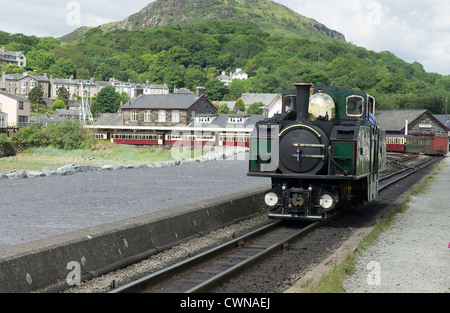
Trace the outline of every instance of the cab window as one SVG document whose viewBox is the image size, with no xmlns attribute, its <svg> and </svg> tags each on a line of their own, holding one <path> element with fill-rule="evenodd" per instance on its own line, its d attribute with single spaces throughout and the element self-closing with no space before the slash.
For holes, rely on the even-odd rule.
<svg viewBox="0 0 450 313">
<path fill-rule="evenodd" d="M 363 107 L 364 99 L 360 96 L 351 96 L 347 98 L 346 108 L 346 112 L 348 116 L 362 116 L 363 112 Z"/>
</svg>

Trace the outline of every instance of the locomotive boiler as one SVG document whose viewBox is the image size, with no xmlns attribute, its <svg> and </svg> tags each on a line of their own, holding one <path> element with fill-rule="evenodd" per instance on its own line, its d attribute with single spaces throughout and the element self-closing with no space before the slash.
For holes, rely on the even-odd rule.
<svg viewBox="0 0 450 313">
<path fill-rule="evenodd" d="M 359 203 L 375 199 L 378 194 L 378 185 L 379 169 L 384 167 L 386 148 L 382 145 L 384 133 L 377 125 L 375 117 L 375 98 L 362 92 L 340 87 L 313 86 L 309 83 L 295 83 L 296 89 L 283 92 L 282 113 L 263 120 L 257 124 L 250 138 L 250 153 L 249 176 L 264 177 L 271 177 L 272 187 L 265 195 L 263 200 L 265 205 L 270 211 L 269 217 L 277 219 L 299 219 L 316 220 L 325 218 L 343 203 Z"/>
</svg>

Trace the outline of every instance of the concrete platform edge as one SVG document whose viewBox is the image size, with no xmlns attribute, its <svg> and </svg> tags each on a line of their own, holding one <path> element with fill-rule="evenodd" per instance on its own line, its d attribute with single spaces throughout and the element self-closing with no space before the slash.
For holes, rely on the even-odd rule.
<svg viewBox="0 0 450 313">
<path fill-rule="evenodd" d="M 196 234 L 210 231 L 238 219 L 260 212 L 262 205 L 262 195 L 270 187 L 264 187 L 170 209 L 121 221 L 85 229 L 16 246 L 0 249 L 0 293 L 21 293 L 32 292 L 56 284 L 66 282 L 67 278 L 75 278 L 78 273 L 82 274 L 93 271 L 128 257 L 132 256 L 188 238 Z"/>
</svg>

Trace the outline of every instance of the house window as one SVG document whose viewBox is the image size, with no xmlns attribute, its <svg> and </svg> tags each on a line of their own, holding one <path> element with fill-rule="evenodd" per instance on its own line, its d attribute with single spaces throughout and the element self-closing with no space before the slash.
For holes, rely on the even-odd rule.
<svg viewBox="0 0 450 313">
<path fill-rule="evenodd" d="M 178 110 L 173 110 L 172 113 L 172 122 L 175 123 L 179 123 L 180 121 L 180 111 Z"/>
<path fill-rule="evenodd" d="M 211 122 L 211 118 L 209 117 L 198 117 L 198 122 L 201 123 L 207 123 Z"/>
<path fill-rule="evenodd" d="M 230 117 L 229 119 L 229 123 L 236 124 L 240 124 L 244 123 L 244 118 L 240 117 Z"/>
<path fill-rule="evenodd" d="M 0 114 L 0 128 L 7 128 L 7 115 L 4 114 Z"/>
<path fill-rule="evenodd" d="M 20 101 L 19 104 L 19 109 L 22 110 L 24 109 L 24 103 Z"/>
<path fill-rule="evenodd" d="M 18 125 L 19 123 L 18 127 L 20 128 L 24 128 L 28 126 L 28 116 L 18 116 Z"/>
<path fill-rule="evenodd" d="M 151 116 L 152 111 L 150 110 L 146 110 L 144 114 L 144 122 L 152 122 L 152 114 Z"/>
<path fill-rule="evenodd" d="M 131 122 L 137 122 L 138 120 L 138 111 L 136 110 L 132 110 L 131 113 Z"/>
<path fill-rule="evenodd" d="M 158 122 L 162 123 L 166 122 L 166 111 L 164 110 L 160 110 L 158 116 Z"/>
</svg>

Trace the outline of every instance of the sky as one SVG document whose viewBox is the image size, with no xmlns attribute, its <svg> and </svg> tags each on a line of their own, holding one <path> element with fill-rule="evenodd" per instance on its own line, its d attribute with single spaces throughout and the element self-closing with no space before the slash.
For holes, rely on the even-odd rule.
<svg viewBox="0 0 450 313">
<path fill-rule="evenodd" d="M 433 72 L 445 75 L 450 75 L 450 0 L 377 0 L 274 0 L 304 16 L 314 19 L 330 28 L 340 32 L 345 35 L 347 41 L 364 48 L 378 52 L 383 51 L 389 51 L 409 63 L 418 62 L 422 64 L 427 72 Z M 139 11 L 152 1 L 148 0 L 74 0 L 22 0 L 8 2 L 8 6 L 2 6 L 0 13 L 0 30 L 12 33 L 22 33 L 28 35 L 60 37 L 82 26 L 97 26 L 105 23 L 122 20 L 130 15 Z"/>
</svg>

